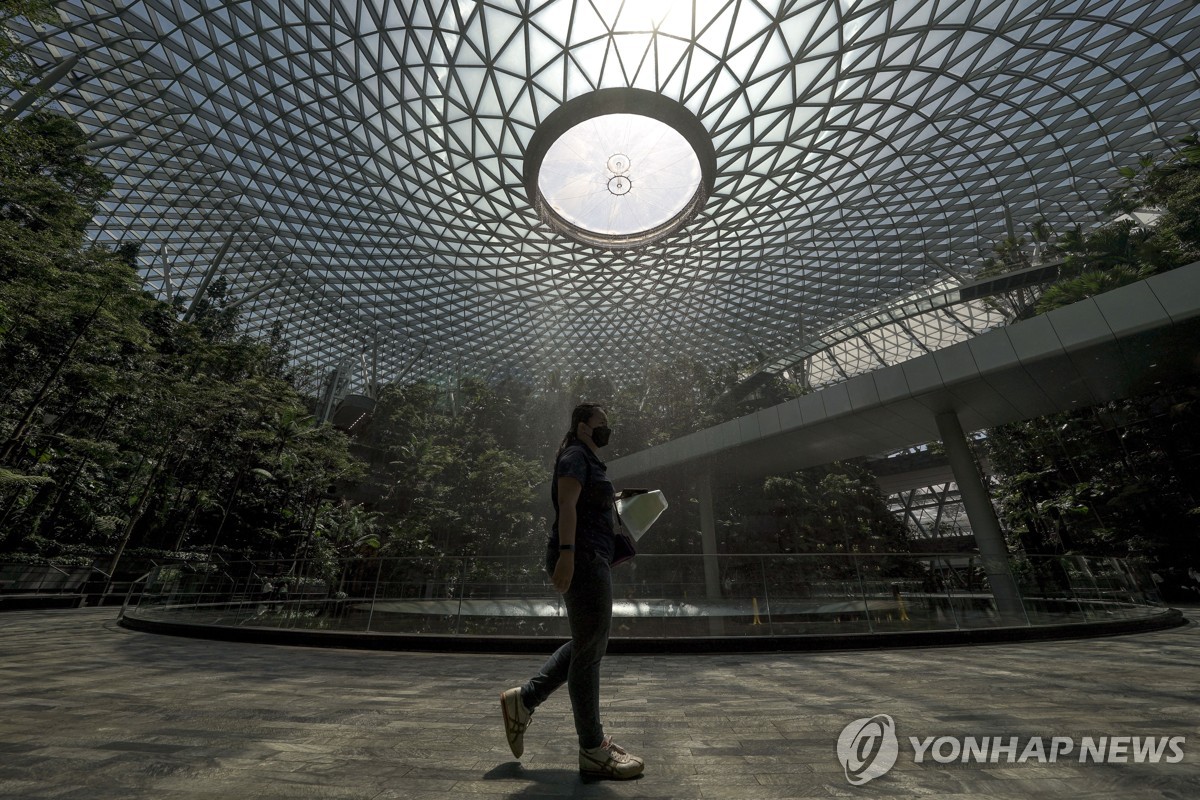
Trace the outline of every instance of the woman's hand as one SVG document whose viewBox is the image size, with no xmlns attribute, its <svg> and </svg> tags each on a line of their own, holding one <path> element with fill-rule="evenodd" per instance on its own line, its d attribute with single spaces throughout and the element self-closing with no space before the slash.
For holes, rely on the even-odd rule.
<svg viewBox="0 0 1200 800">
<path fill-rule="evenodd" d="M 574 567 L 574 552 L 570 551 L 562 551 L 559 555 L 552 577 L 552 583 L 556 591 L 561 594 L 567 592 L 572 582 Z"/>
</svg>

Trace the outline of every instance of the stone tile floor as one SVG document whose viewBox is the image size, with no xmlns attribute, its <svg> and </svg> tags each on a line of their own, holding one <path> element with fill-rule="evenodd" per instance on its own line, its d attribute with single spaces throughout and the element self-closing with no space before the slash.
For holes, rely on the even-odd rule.
<svg viewBox="0 0 1200 800">
<path fill-rule="evenodd" d="M 629 783 L 585 782 L 577 775 L 569 701 L 563 690 L 535 714 L 520 764 L 509 754 L 498 713 L 498 693 L 537 670 L 539 657 L 503 655 L 448 655 L 314 649 L 202 641 L 133 632 L 117 626 L 115 609 L 11 612 L 0 615 L 0 798 L 163 798 L 333 798 L 383 800 L 387 798 L 707 798 L 898 797 L 945 798 L 1200 798 L 1200 626 L 1104 639 L 881 651 L 693 656 L 611 656 L 604 662 L 605 722 L 618 741 L 647 760 L 646 775 Z M 909 737 L 1034 737 L 1187 736 L 1179 763 L 1080 763 L 1072 756 L 1053 763 L 916 763 Z M 835 750 L 838 737 L 848 722 L 877 714 L 891 715 L 899 735 L 900 754 L 893 770 L 860 787 L 849 784 Z"/>
</svg>

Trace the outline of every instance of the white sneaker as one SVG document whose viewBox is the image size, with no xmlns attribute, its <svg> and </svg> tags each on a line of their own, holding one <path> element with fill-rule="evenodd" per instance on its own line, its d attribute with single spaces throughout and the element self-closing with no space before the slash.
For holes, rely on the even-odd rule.
<svg viewBox="0 0 1200 800">
<path fill-rule="evenodd" d="M 643 759 L 630 754 L 612 741 L 611 736 L 606 736 L 600 746 L 593 748 L 579 748 L 579 767 L 581 775 L 621 780 L 633 779 L 642 774 L 645 765 Z"/>
<path fill-rule="evenodd" d="M 520 688 L 516 687 L 502 693 L 500 700 L 508 742 L 515 757 L 520 758 L 523 752 L 523 735 L 531 720 L 532 712 L 526 708 L 521 698 Z"/>
</svg>

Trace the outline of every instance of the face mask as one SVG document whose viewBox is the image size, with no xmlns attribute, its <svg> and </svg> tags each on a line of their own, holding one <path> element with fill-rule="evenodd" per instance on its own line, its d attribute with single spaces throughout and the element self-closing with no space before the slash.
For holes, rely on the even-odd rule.
<svg viewBox="0 0 1200 800">
<path fill-rule="evenodd" d="M 611 427 L 605 426 L 592 428 L 591 438 L 595 445 L 600 448 L 604 447 L 608 444 L 612 431 Z"/>
</svg>

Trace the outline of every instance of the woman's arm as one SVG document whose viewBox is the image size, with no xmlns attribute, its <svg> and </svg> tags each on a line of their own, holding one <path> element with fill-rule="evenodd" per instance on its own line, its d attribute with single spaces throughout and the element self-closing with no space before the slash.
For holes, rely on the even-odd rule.
<svg viewBox="0 0 1200 800">
<path fill-rule="evenodd" d="M 576 507 L 582 491 L 582 485 L 577 479 L 569 477 L 557 477 L 558 505 L 558 531 L 560 545 L 574 545 L 576 540 L 577 516 Z M 569 589 L 573 575 L 575 552 L 561 550 L 552 577 L 552 583 L 557 592 L 564 593 Z"/>
</svg>

